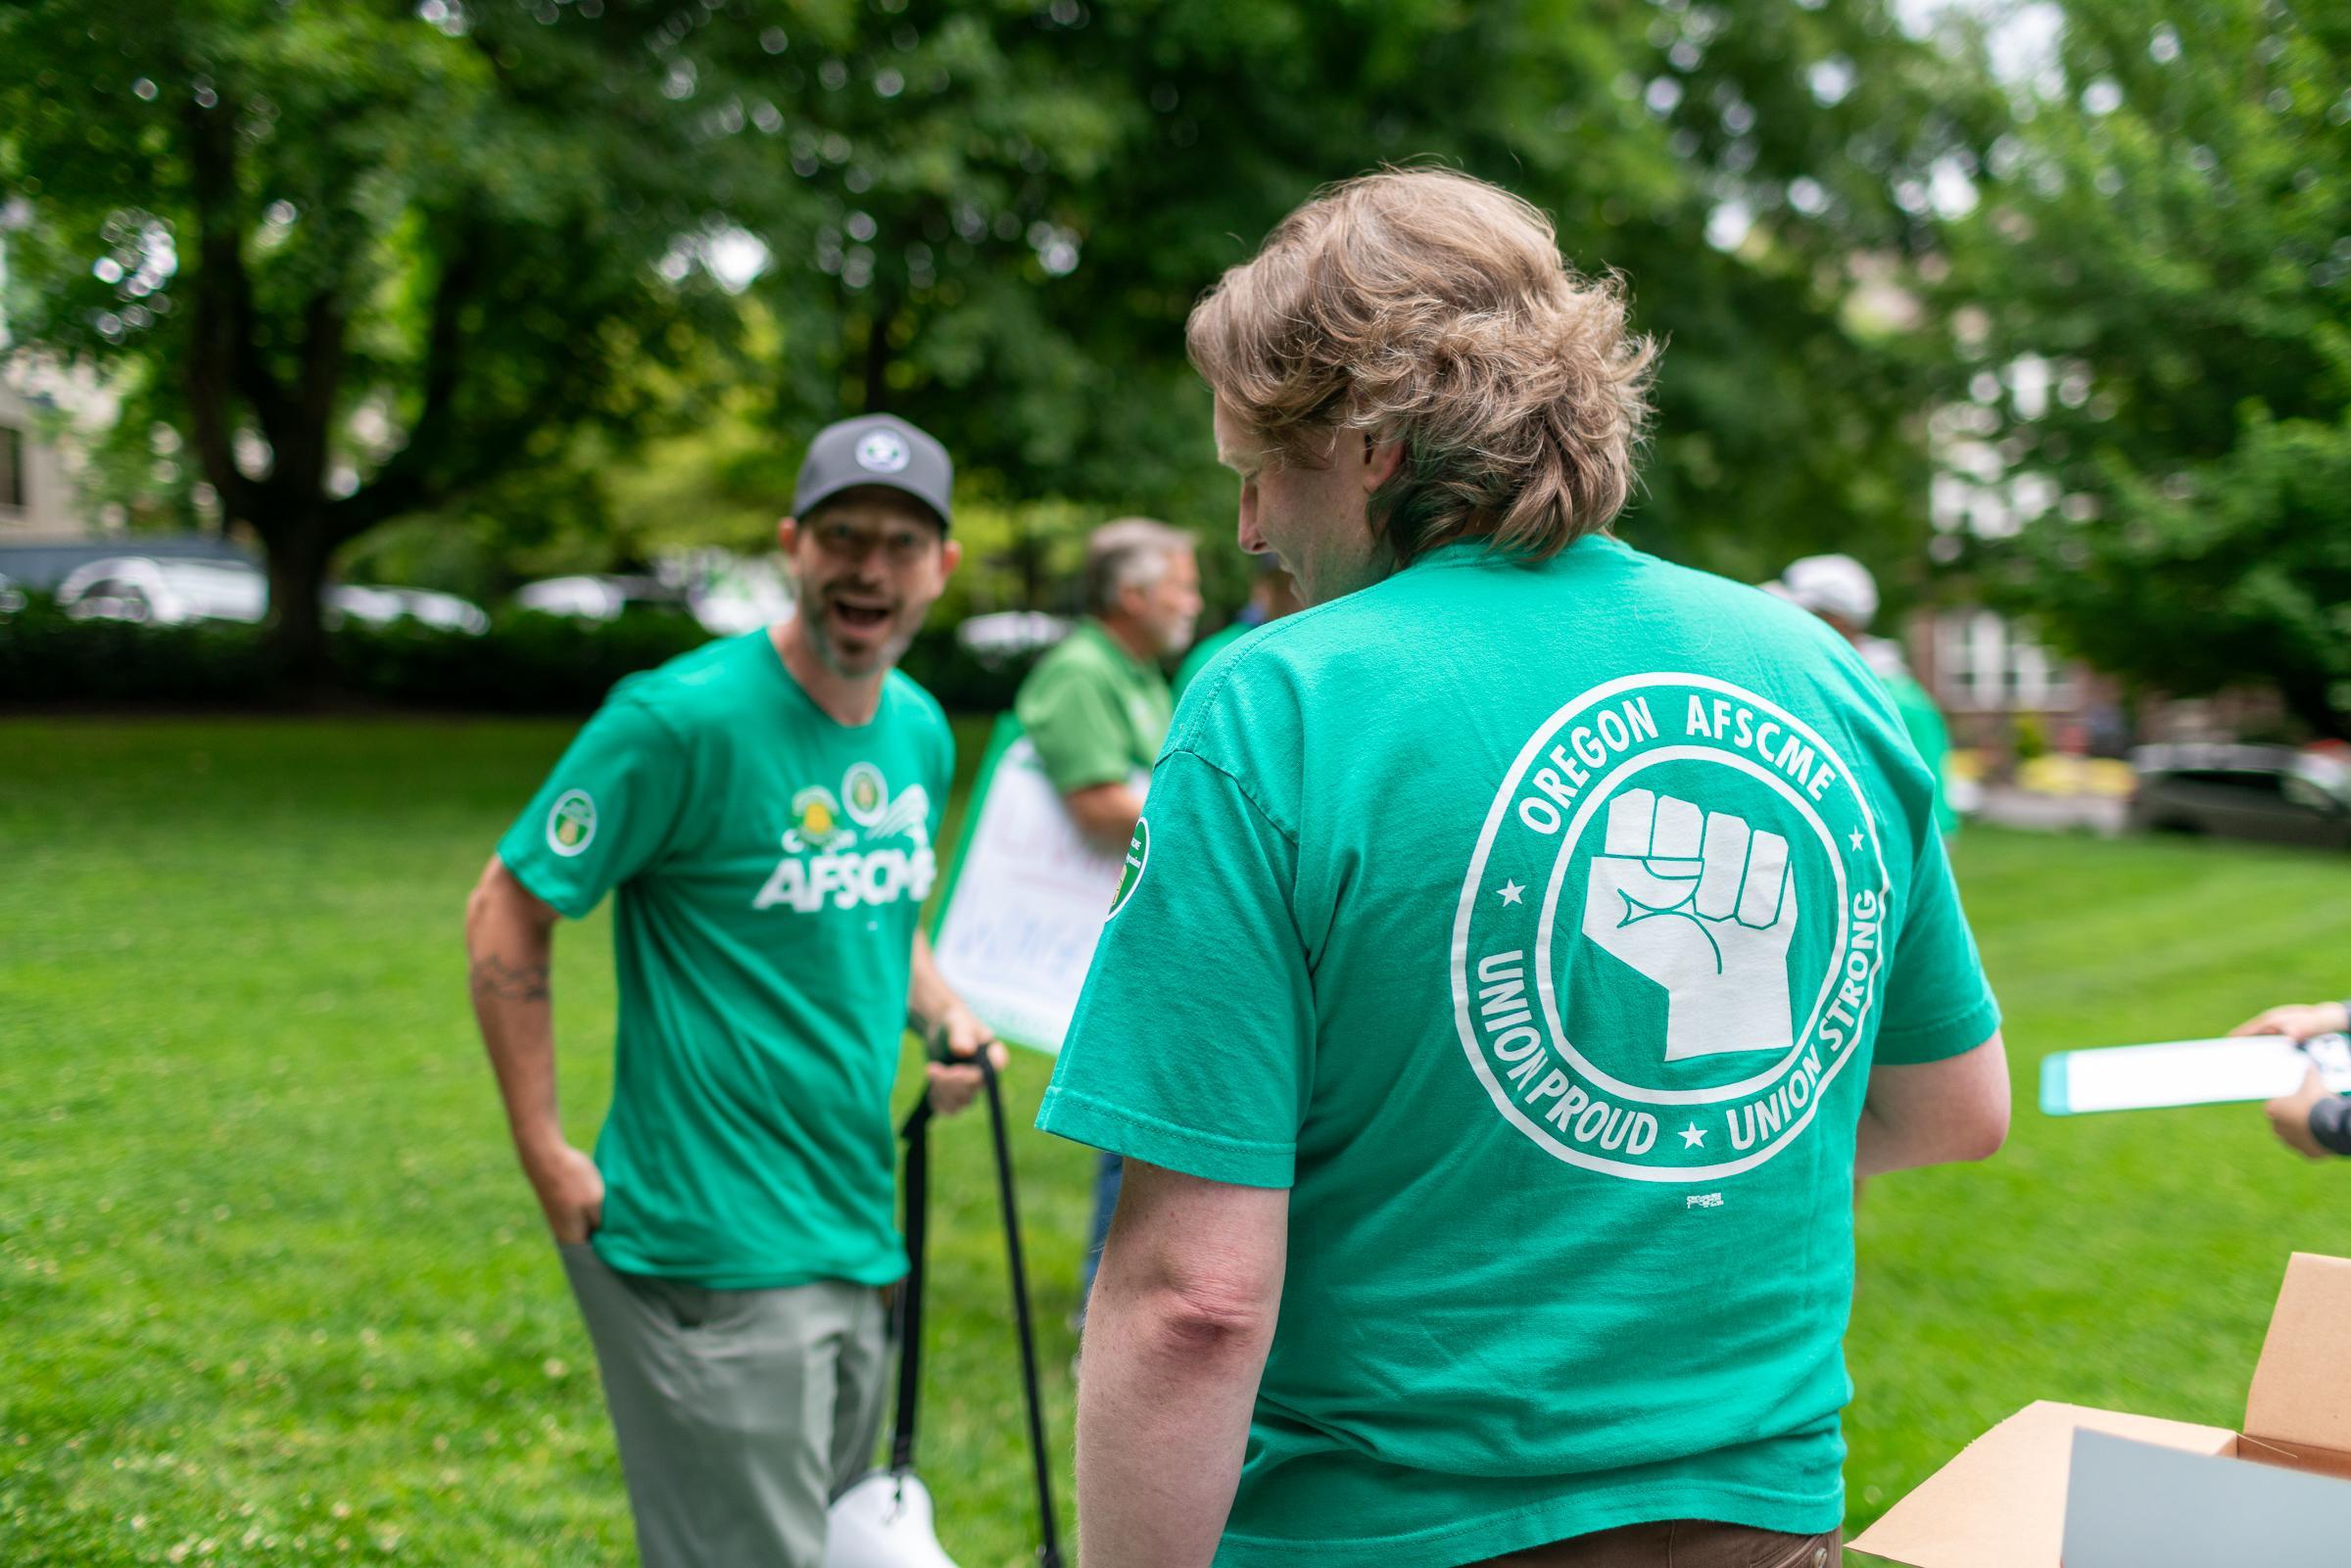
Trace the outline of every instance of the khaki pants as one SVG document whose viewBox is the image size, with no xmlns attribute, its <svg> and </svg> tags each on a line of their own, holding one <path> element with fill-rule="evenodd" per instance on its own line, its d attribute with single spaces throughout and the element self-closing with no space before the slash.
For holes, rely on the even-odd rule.
<svg viewBox="0 0 2351 1568">
<path fill-rule="evenodd" d="M 1796 1536 L 1707 1521 L 1676 1521 L 1634 1525 L 1588 1535 L 1494 1558 L 1469 1568 L 1840 1568 L 1842 1531 L 1820 1536 Z"/>
<path fill-rule="evenodd" d="M 836 1281 L 774 1290 L 719 1290 L 612 1270 L 584 1243 L 558 1249 L 596 1350 L 646 1568 L 820 1568 L 828 1503 L 872 1464 L 882 1421 L 887 1365 L 884 1307 L 876 1289 Z"/>
</svg>

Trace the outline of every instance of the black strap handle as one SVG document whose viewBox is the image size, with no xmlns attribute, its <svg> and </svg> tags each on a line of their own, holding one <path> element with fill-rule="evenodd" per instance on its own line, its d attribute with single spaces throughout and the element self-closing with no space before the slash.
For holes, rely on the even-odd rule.
<svg viewBox="0 0 2351 1568">
<path fill-rule="evenodd" d="M 908 1117 L 899 1134 L 906 1144 L 904 1233 L 910 1265 L 897 1297 L 896 1325 L 899 1338 L 898 1384 L 890 1467 L 902 1475 L 911 1469 L 918 1418 L 923 1298 L 926 1264 L 929 1196 L 928 1131 L 934 1114 L 926 1091 Z M 999 1196 L 1019 1343 L 1041 1538 L 1038 1558 L 1041 1568 L 1062 1568 L 1043 1425 L 1032 1321 L 1020 1236 L 1011 1156 L 998 1073 L 984 1050 L 978 1057 L 988 1100 Z"/>
<path fill-rule="evenodd" d="M 910 1266 L 901 1283 L 894 1304 L 894 1326 L 900 1348 L 890 1463 L 892 1471 L 902 1475 L 911 1469 L 918 1415 L 923 1310 L 922 1300 L 926 1269 L 928 1214 L 928 1127 L 934 1113 L 927 1090 L 919 1099 L 899 1133 L 906 1145 L 903 1230 Z"/>
</svg>

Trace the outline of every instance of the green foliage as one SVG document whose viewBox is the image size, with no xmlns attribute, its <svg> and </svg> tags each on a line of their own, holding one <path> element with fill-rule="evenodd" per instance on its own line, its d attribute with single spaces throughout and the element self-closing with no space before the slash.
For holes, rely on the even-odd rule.
<svg viewBox="0 0 2351 1568">
<path fill-rule="evenodd" d="M 59 0 L 0 11 L 0 186 L 25 202 L 30 221 L 11 249 L 11 328 L 20 340 L 118 374 L 130 441 L 162 423 L 185 441 L 192 504 L 255 531 L 268 550 L 283 650 L 298 667 L 317 657 L 317 584 L 335 547 L 385 520 L 564 467 L 584 432 L 626 438 L 678 405 L 677 376 L 735 332 L 732 303 L 701 270 L 655 267 L 697 232 L 718 191 L 746 221 L 785 224 L 799 199 L 792 179 L 676 105 L 665 64 L 640 47 L 637 27 L 543 26 L 522 7 L 436 8 L 440 26 L 390 1 L 295 9 L 262 0 L 141 0 L 98 14 Z"/>
<path fill-rule="evenodd" d="M 2015 760 L 2020 763 L 2032 761 L 2048 754 L 2050 747 L 2046 730 L 2039 716 L 2031 713 L 2023 713 L 2015 716 L 2010 728 L 2010 743 Z"/>
<path fill-rule="evenodd" d="M 1101 157 L 1093 119 L 1027 141 L 1039 180 L 1067 176 L 1071 193 L 1031 234 L 1039 269 L 985 290 L 942 270 L 931 289 L 907 279 L 906 309 L 927 315 L 892 365 L 894 401 L 1005 482 L 1007 497 L 1059 496 L 1113 509 L 1153 511 L 1220 535 L 1230 525 L 1230 486 L 1210 464 L 1206 396 L 1181 360 L 1181 323 L 1195 296 L 1315 187 L 1381 164 L 1439 160 L 1503 182 L 1555 214 L 1566 253 L 1582 267 L 1629 274 L 1640 326 L 1666 339 L 1657 443 L 1627 533 L 1651 547 L 1758 577 L 1801 549 L 1849 543 L 1885 566 L 1916 555 L 1927 474 L 1913 419 L 1918 387 L 1911 347 L 1848 319 L 1856 254 L 1891 277 L 1928 233 L 1895 194 L 1973 139 L 1995 107 L 1966 69 L 1902 34 L 1880 7 L 1729 6 L 1588 9 L 1534 2 L 1462 7 L 1433 0 L 1335 12 L 1325 4 L 1164 0 L 1155 5 L 993 12 L 1000 52 L 1055 96 L 1100 94 L 1120 139 Z M 877 266 L 900 246 L 954 262 L 962 236 L 1004 219 L 989 208 L 904 219 L 844 194 L 841 210 L 878 220 Z M 916 123 L 890 119 L 844 134 L 853 149 L 914 144 Z M 1724 250 L 1704 237 L 1720 212 Z M 802 287 L 780 267 L 773 288 Z"/>
<path fill-rule="evenodd" d="M 607 624 L 517 609 L 499 612 L 486 636 L 470 636 L 403 619 L 378 627 L 351 620 L 329 630 L 325 646 L 340 687 L 353 696 L 404 706 L 473 711 L 584 714 L 594 709 L 616 680 L 702 644 L 708 635 L 684 613 L 636 608 Z M 278 694 L 262 628 L 222 621 L 165 626 L 69 618 L 41 596 L 32 596 L 24 610 L 0 621 L 0 702 L 19 706 L 132 702 L 234 706 L 266 705 Z"/>
<path fill-rule="evenodd" d="M 74 621 L 60 612 L 46 595 L 29 594 L 23 610 L 0 618 L 0 702 L 19 704 L 140 703 L 208 704 L 242 701 L 269 688 L 270 665 L 257 628 L 231 622 L 200 621 L 178 626 L 157 626 L 106 620 Z"/>
<path fill-rule="evenodd" d="M 629 610 L 608 624 L 519 609 L 500 613 L 485 636 L 473 637 L 403 620 L 376 627 L 350 622 L 330 634 L 329 648 L 338 682 L 347 689 L 403 706 L 495 711 L 585 714 L 594 709 L 621 677 L 661 663 L 709 641 L 701 627 L 684 613 L 648 608 Z"/>
<path fill-rule="evenodd" d="M 2066 646 L 2144 686 L 2191 695 L 2249 681 L 2271 683 L 2301 721 L 2324 734 L 2351 735 L 2351 664 L 2344 653 L 2351 572 L 2351 25 L 2341 10 L 2217 0 L 2159 16 L 2126 0 L 2071 0 L 2055 76 L 2032 90 L 2015 126 L 1991 148 L 1978 214 L 1956 232 L 1946 293 L 1976 399 L 1954 421 L 2004 485 L 2024 481 L 2025 512 L 2055 499 L 1986 564 L 2010 603 L 2040 614 Z"/>
<path fill-rule="evenodd" d="M 404 618 L 381 626 L 347 620 L 326 633 L 329 667 L 342 692 L 364 701 L 423 710 L 586 715 L 600 705 L 614 682 L 704 644 L 709 635 L 683 612 L 635 606 L 608 624 L 517 608 L 498 611 L 485 635 L 472 636 Z M 268 706 L 279 696 L 263 632 L 255 626 L 216 621 L 169 627 L 68 618 L 42 595 L 31 595 L 24 611 L 0 619 L 0 704 L 24 708 L 111 703 L 234 707 Z M 987 715 L 1006 709 L 1036 654 L 983 661 L 964 647 L 946 625 L 921 632 L 900 666 L 952 713 Z"/>
<path fill-rule="evenodd" d="M 2256 404 L 2247 409 L 2234 450 L 2194 467 L 2193 493 L 2183 498 L 2116 461 L 2107 477 L 2114 509 L 2099 525 L 2046 525 L 2026 536 L 2023 555 L 2033 566 L 2014 595 L 2063 628 L 2069 644 L 2098 666 L 2176 692 L 2197 695 L 2259 679 L 2274 684 L 2291 713 L 2323 734 L 2351 735 L 2351 407 L 2333 422 L 2275 419 Z"/>
<path fill-rule="evenodd" d="M 0 186 L 28 200 L 31 224 L 13 251 L 12 323 L 23 340 L 108 366 L 132 396 L 109 485 L 154 518 L 214 510 L 256 529 L 270 549 L 279 604 L 306 607 L 333 550 L 394 516 L 428 516 L 504 552 L 629 556 L 645 540 L 758 541 L 774 521 L 803 436 L 822 420 L 884 404 L 938 431 L 982 500 L 1033 513 L 1002 550 L 974 563 L 1042 602 L 1039 540 L 1117 512 L 1149 511 L 1223 537 L 1231 494 L 1210 459 L 1206 395 L 1183 362 L 1179 328 L 1192 300 L 1316 186 L 1382 163 L 1437 159 L 1506 182 L 1553 214 L 1577 264 L 1630 275 L 1640 326 L 1666 339 L 1657 440 L 1627 533 L 1649 546 L 1755 578 L 1801 549 L 1849 545 L 1883 568 L 1914 560 L 1927 473 L 1913 410 L 1930 355 L 1853 303 L 1862 279 L 1895 284 L 1932 234 L 1909 192 L 1987 134 L 1997 106 L 1967 68 L 1900 31 L 1884 5 L 1577 7 L 1540 0 L 1463 7 L 1442 0 L 1338 10 L 1307 0 L 985 5 L 967 0 L 740 0 L 696 8 L 620 0 L 281 6 L 273 0 L 139 1 L 94 20 L 66 0 L 0 11 Z M 748 297 L 727 297 L 711 273 L 765 255 Z M 1237 601 L 1245 575 L 1213 559 L 1217 601 Z M 148 431 L 162 422 L 187 447 L 158 467 Z"/>
</svg>

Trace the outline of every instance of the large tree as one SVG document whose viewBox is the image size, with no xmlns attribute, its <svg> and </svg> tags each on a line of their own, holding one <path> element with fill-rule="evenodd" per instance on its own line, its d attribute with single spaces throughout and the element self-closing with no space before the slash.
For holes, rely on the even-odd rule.
<svg viewBox="0 0 2351 1568">
<path fill-rule="evenodd" d="M 321 5 L 306 0 L 144 0 L 105 13 L 48 0 L 0 14 L 0 178 L 31 211 L 12 250 L 16 334 L 119 369 L 137 430 L 158 419 L 184 435 L 219 511 L 268 547 L 282 642 L 295 668 L 315 667 L 318 579 L 338 547 L 392 515 L 444 508 L 534 473 L 625 457 L 628 438 L 730 381 L 732 418 L 782 433 L 883 404 L 937 429 L 984 497 L 1070 501 L 1049 528 L 1112 507 L 1222 524 L 1230 499 L 1208 454 L 1205 397 L 1181 359 L 1181 319 L 1196 295 L 1316 186 L 1383 163 L 1437 158 L 1507 183 L 1552 213 L 1577 264 L 1628 274 L 1640 326 L 1666 339 L 1657 442 L 1626 529 L 1646 545 L 1751 576 L 1798 550 L 1849 542 L 1884 566 L 1916 558 L 1926 486 L 1917 337 L 1855 307 L 1866 286 L 1899 282 L 1934 235 L 1920 190 L 1990 136 L 1977 78 L 1870 5 L 1569 5 L 1560 0 L 1397 0 L 1374 7 L 1280 0 L 994 3 L 990 0 L 494 0 Z M 737 473 L 747 490 L 780 491 L 794 453 L 789 436 Z M 700 263 L 763 255 L 747 310 Z M 1040 542 L 1024 526 L 1012 546 L 1033 587 Z"/>
<path fill-rule="evenodd" d="M 160 421 L 183 438 L 210 507 L 257 535 L 267 554 L 275 636 L 288 673 L 307 678 L 321 664 L 320 582 L 336 549 L 385 519 L 440 505 L 555 456 L 583 427 L 629 433 L 651 411 L 648 370 L 730 330 L 735 314 L 705 269 L 679 264 L 714 223 L 790 224 L 803 200 L 788 172 L 679 107 L 676 76 L 641 43 L 648 24 L 596 24 L 597 0 L 565 8 L 210 0 L 149 0 L 96 9 L 62 0 L 0 11 L 0 181 L 25 208 L 11 247 L 11 333 L 22 342 L 98 365 L 116 380 L 133 432 Z"/>
<path fill-rule="evenodd" d="M 1639 325 L 1665 340 L 1657 443 L 1627 529 L 1647 545 L 1755 576 L 1801 549 L 1847 543 L 1889 567 L 1922 559 L 1927 481 L 1919 339 L 1855 304 L 1871 287 L 1890 300 L 1936 237 L 1924 191 L 1946 163 L 1970 167 L 2003 112 L 1970 65 L 1901 30 L 1880 5 L 1575 5 L 1554 0 L 1396 0 L 1370 7 L 1313 0 L 1062 0 L 1033 7 L 893 0 L 868 11 L 800 103 L 813 121 L 800 165 L 828 212 L 811 256 L 784 256 L 760 286 L 797 330 L 789 382 L 812 414 L 881 397 L 933 426 L 1013 497 L 1051 495 L 1223 523 L 1230 499 L 1209 460 L 1205 396 L 1181 359 L 1182 319 L 1198 293 L 1316 187 L 1382 164 L 1436 159 L 1505 183 L 1552 213 L 1577 264 L 1627 273 Z M 743 35 L 713 26 L 690 46 L 721 53 Z"/>
<path fill-rule="evenodd" d="M 2053 59 L 2018 80 L 2019 121 L 1992 149 L 1977 214 L 1956 231 L 1946 298 L 1968 379 L 1949 419 L 1975 482 L 1994 487 L 1993 524 L 2022 531 L 1984 561 L 1995 592 L 2041 619 L 2060 643 L 2144 688 L 2189 696 L 2246 684 L 2271 686 L 2291 712 L 2320 735 L 2351 736 L 2351 12 L 2263 0 L 2224 0 L 2159 15 L 2125 0 L 2070 0 Z"/>
</svg>

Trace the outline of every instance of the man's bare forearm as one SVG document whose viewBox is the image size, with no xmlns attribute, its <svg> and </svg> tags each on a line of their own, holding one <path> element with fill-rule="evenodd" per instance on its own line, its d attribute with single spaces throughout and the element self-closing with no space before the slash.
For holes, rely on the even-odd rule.
<svg viewBox="0 0 2351 1568">
<path fill-rule="evenodd" d="M 527 1162 L 551 1140 L 560 1142 L 552 1018 L 552 929 L 501 867 L 493 867 L 467 903 L 466 934 L 471 1001 L 519 1152 Z"/>
<path fill-rule="evenodd" d="M 960 999 L 938 971 L 934 950 L 926 933 L 918 929 L 913 939 L 908 999 L 908 1023 L 918 1032 L 927 1034 L 940 1026 L 951 1011 L 962 1006 Z"/>
<path fill-rule="evenodd" d="M 1208 1568 L 1238 1488 L 1251 1415 L 1277 1318 L 1286 1247 L 1287 1192 L 1220 1186 L 1131 1161 L 1087 1315 L 1079 1389 L 1077 1481 L 1086 1568 Z"/>
<path fill-rule="evenodd" d="M 1201 1319 L 1172 1301 L 1124 1295 L 1098 1281 L 1087 1321 L 1079 1390 L 1079 1512 L 1083 1524 L 1085 1562 L 1108 1568 L 1207 1568 L 1215 1553 L 1237 1488 L 1251 1413 L 1271 1339 L 1271 1321 L 1222 1324 Z"/>
</svg>

